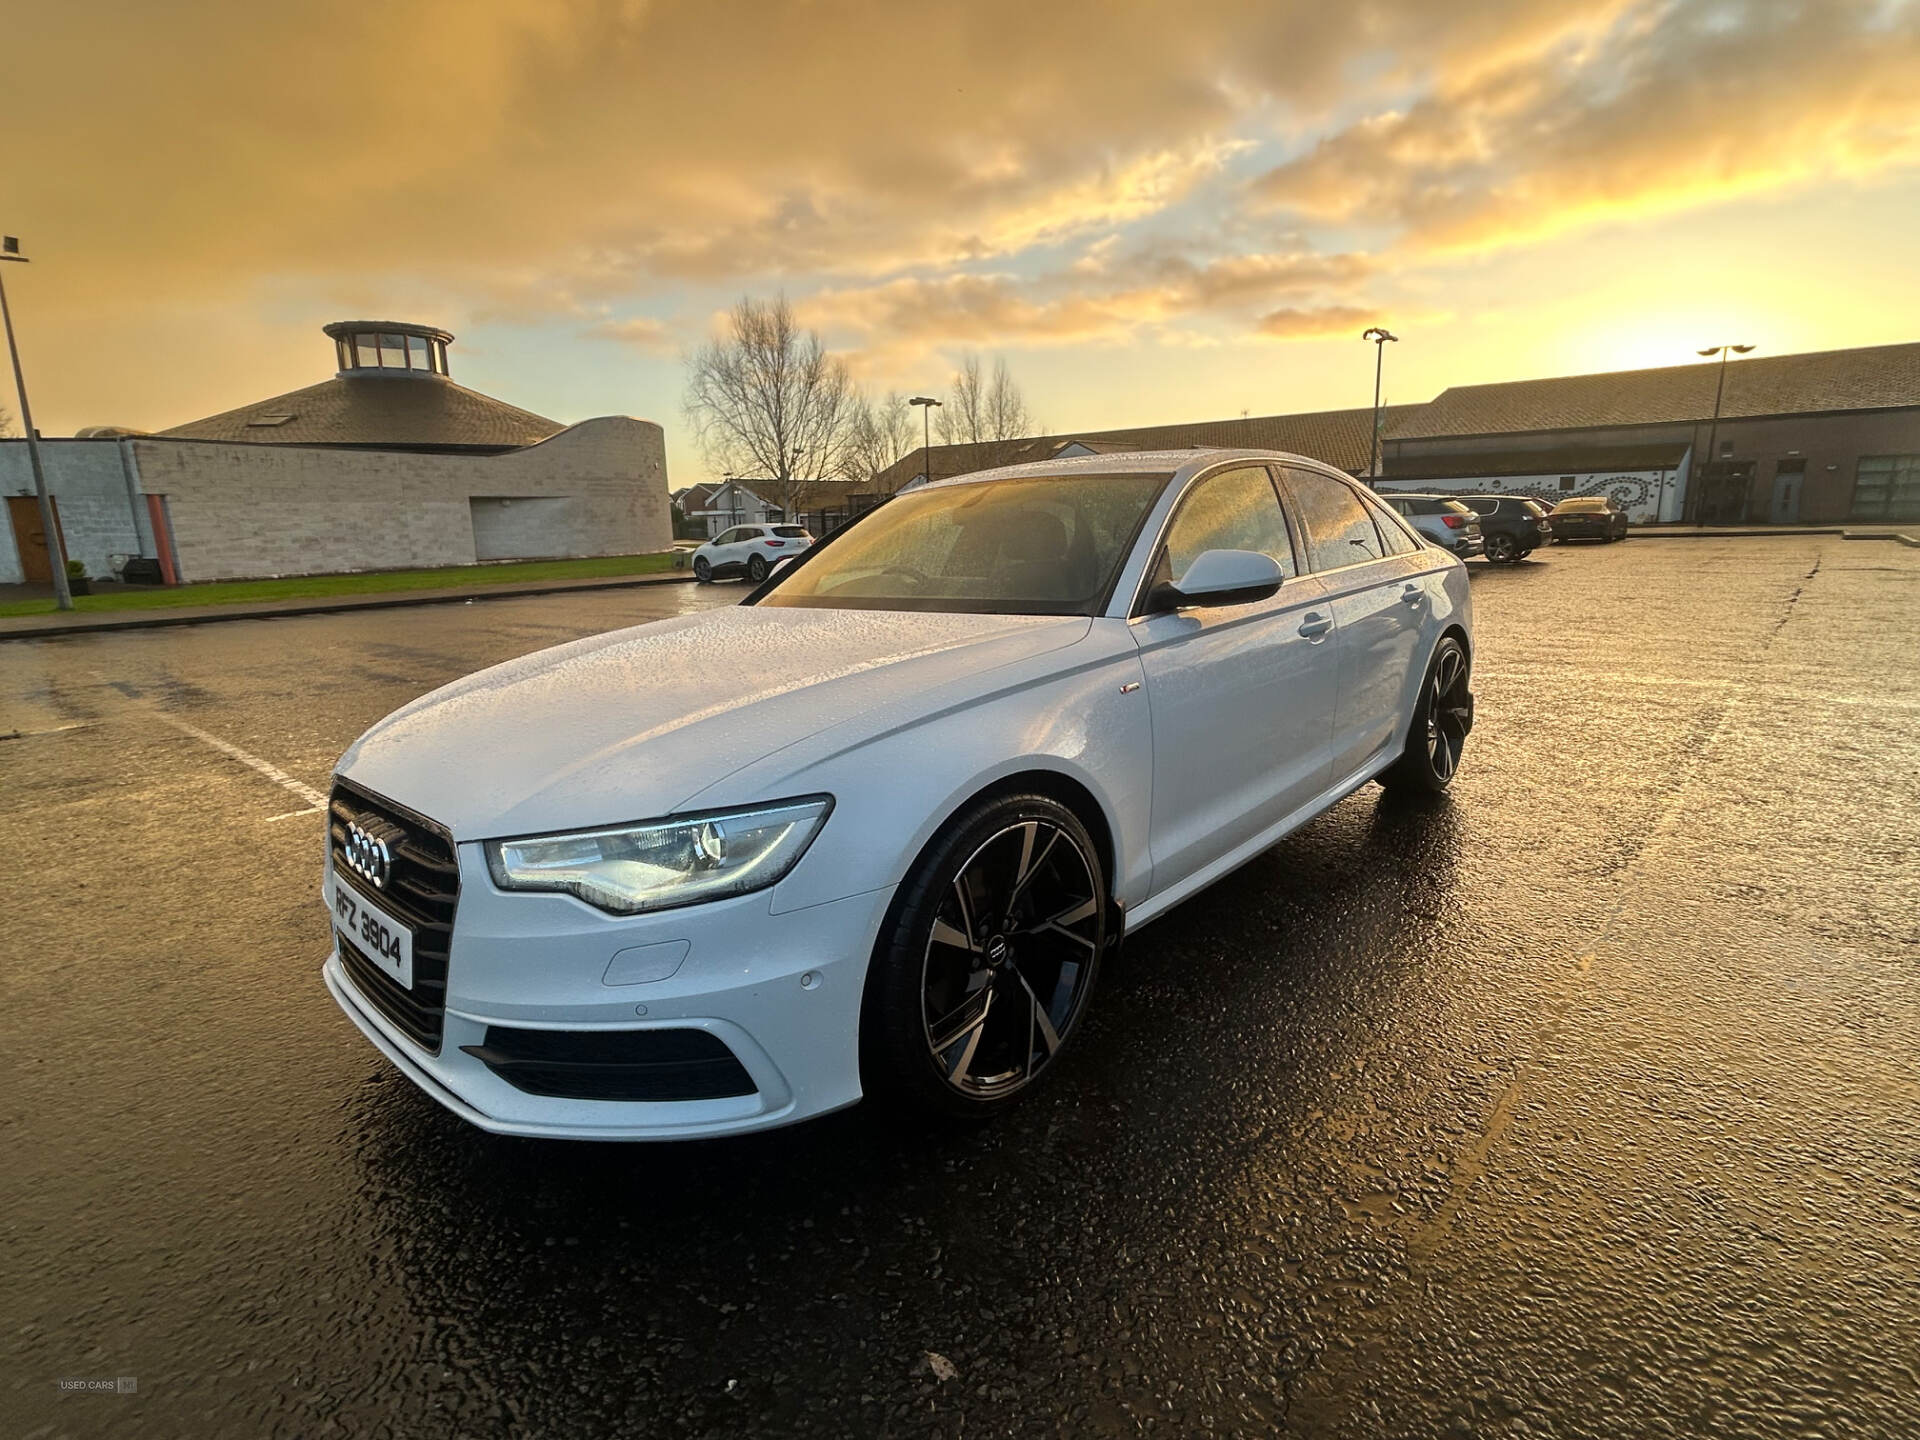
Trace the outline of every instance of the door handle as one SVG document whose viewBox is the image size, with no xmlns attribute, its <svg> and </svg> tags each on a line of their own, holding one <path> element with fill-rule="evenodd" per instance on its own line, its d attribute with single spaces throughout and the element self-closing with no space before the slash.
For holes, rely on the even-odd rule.
<svg viewBox="0 0 1920 1440">
<path fill-rule="evenodd" d="M 1408 583 L 1403 590 L 1401 598 L 1404 603 L 1410 606 L 1416 606 L 1422 603 L 1426 598 L 1426 592 L 1418 583 Z"/>
<path fill-rule="evenodd" d="M 1333 628 L 1333 622 L 1331 617 L 1317 612 L 1309 612 L 1303 619 L 1297 633 L 1315 642 Z"/>
</svg>

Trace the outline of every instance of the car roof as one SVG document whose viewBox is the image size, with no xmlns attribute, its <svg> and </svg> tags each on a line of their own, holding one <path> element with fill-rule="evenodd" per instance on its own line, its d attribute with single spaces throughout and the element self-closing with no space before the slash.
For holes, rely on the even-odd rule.
<svg viewBox="0 0 1920 1440">
<path fill-rule="evenodd" d="M 915 489 L 922 490 L 1019 478 L 1046 478 L 1108 474 L 1121 475 L 1162 474 L 1183 477 L 1223 461 L 1240 460 L 1301 465 L 1344 475 L 1338 468 L 1306 456 L 1272 450 L 1247 448 L 1197 448 L 1108 453 L 1007 466 L 931 481 Z"/>
</svg>

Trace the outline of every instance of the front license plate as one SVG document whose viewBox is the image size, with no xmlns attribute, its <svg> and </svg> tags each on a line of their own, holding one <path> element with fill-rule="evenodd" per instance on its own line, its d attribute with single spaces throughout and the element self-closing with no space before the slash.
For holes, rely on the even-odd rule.
<svg viewBox="0 0 1920 1440">
<path fill-rule="evenodd" d="M 330 905 L 334 923 L 344 936 L 403 988 L 411 989 L 413 968 L 412 957 L 413 936 L 409 928 L 360 894 L 336 879 L 329 870 Z"/>
</svg>

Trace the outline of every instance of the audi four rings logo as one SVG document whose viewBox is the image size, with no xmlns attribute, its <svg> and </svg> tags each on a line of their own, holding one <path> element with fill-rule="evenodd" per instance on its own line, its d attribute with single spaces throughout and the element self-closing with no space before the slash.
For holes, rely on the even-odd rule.
<svg viewBox="0 0 1920 1440">
<path fill-rule="evenodd" d="M 383 889 L 391 875 L 392 857 L 386 842 L 355 822 L 349 822 L 342 854 L 343 861 L 351 871 L 377 888 Z"/>
</svg>

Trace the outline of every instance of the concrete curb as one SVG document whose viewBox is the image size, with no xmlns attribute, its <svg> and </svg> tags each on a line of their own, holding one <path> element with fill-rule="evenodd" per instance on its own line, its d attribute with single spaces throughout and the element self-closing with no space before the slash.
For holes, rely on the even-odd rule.
<svg viewBox="0 0 1920 1440">
<path fill-rule="evenodd" d="M 1816 535 L 1836 535 L 1847 540 L 1862 541 L 1885 540 L 1920 549 L 1920 538 L 1891 530 L 1860 530 L 1837 526 L 1824 527 L 1723 527 L 1672 529 L 1647 527 L 1630 529 L 1629 536 L 1635 539 L 1789 538 Z"/>
<path fill-rule="evenodd" d="M 691 573 L 673 572 L 663 574 L 542 582 L 519 585 L 509 583 L 362 596 L 318 597 L 250 605 L 240 604 L 66 616 L 0 617 L 0 642 L 84 634 L 407 607 L 667 584 L 695 583 Z"/>
</svg>

